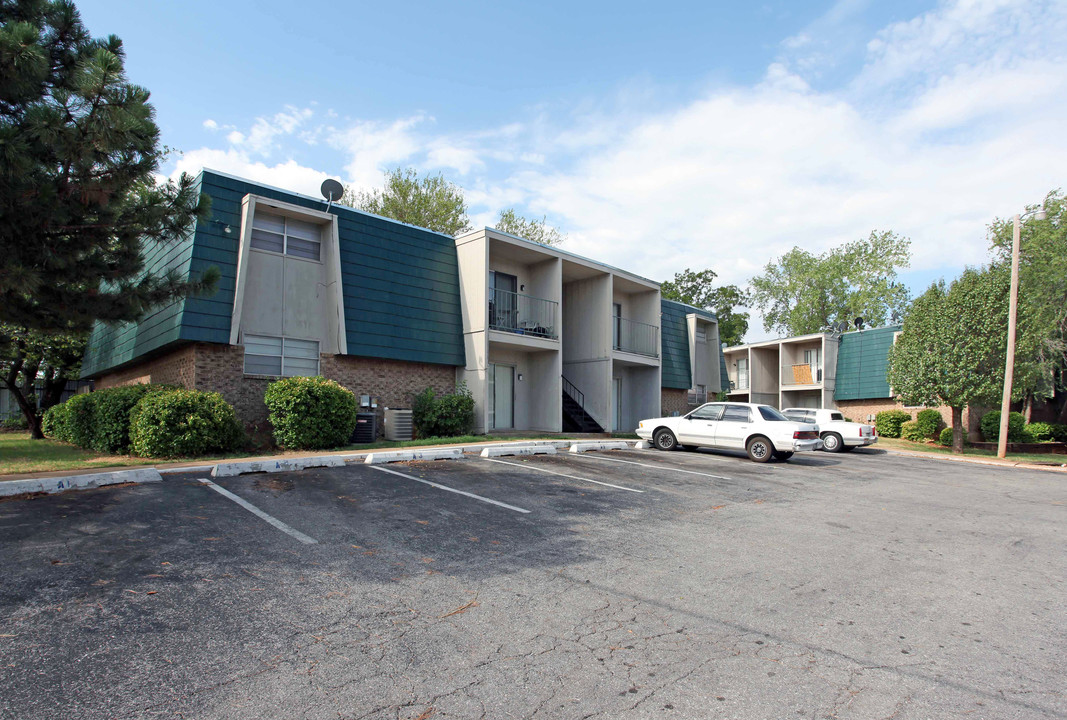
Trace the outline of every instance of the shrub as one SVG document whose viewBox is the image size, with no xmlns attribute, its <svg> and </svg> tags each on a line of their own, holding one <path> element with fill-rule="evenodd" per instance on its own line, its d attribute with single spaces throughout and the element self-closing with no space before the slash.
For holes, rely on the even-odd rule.
<svg viewBox="0 0 1067 720">
<path fill-rule="evenodd" d="M 919 425 L 919 430 L 922 434 L 924 438 L 932 439 L 937 437 L 942 424 L 942 419 L 941 415 L 937 410 L 931 409 L 925 409 L 918 412 L 915 420 Z"/>
<path fill-rule="evenodd" d="M 999 438 L 1001 413 L 998 409 L 987 413 L 981 418 L 980 427 L 983 438 L 988 442 L 998 442 Z M 1032 440 L 1026 431 L 1025 417 L 1019 412 L 1010 412 L 1008 422 L 1008 442 L 1027 442 Z"/>
<path fill-rule="evenodd" d="M 72 396 L 64 403 L 66 406 L 65 441 L 83 448 L 91 448 L 94 431 L 96 397 L 96 393 L 86 393 Z"/>
<path fill-rule="evenodd" d="M 1067 424 L 1050 424 L 1051 428 L 1051 435 L 1054 440 L 1060 442 L 1067 442 Z"/>
<path fill-rule="evenodd" d="M 951 427 L 947 427 L 942 429 L 939 435 L 938 441 L 939 445 L 948 447 L 952 445 L 953 439 L 953 430 Z"/>
<path fill-rule="evenodd" d="M 291 377 L 272 382 L 267 388 L 264 399 L 269 411 L 269 419 L 273 427 L 275 441 L 282 447 L 289 449 L 319 449 L 336 447 L 348 444 L 356 425 L 357 417 L 357 402 L 353 393 L 336 382 L 322 377 Z"/>
<path fill-rule="evenodd" d="M 66 403 L 60 403 L 48 409 L 44 414 L 42 420 L 42 432 L 48 437 L 65 442 L 69 442 L 68 423 L 68 407 Z"/>
<path fill-rule="evenodd" d="M 437 396 L 432 388 L 428 388 L 417 396 L 413 404 L 413 423 L 419 438 L 460 436 L 470 434 L 474 426 L 474 398 L 464 383 L 459 383 L 455 393 Z"/>
<path fill-rule="evenodd" d="M 921 424 L 917 421 L 904 422 L 901 428 L 901 438 L 914 442 L 922 442 L 928 438 L 924 433 Z"/>
<path fill-rule="evenodd" d="M 1035 442 L 1046 442 L 1054 440 L 1054 429 L 1052 424 L 1043 422 L 1026 424 L 1025 428 L 1025 432 L 1029 434 Z"/>
<path fill-rule="evenodd" d="M 0 431 L 9 432 L 18 432 L 28 430 L 29 426 L 25 417 L 20 412 L 20 414 L 12 416 L 0 422 Z"/>
<path fill-rule="evenodd" d="M 188 390 L 173 390 L 169 392 L 145 394 L 132 410 L 130 416 L 130 448 L 135 454 L 151 457 L 168 457 L 205 454 L 209 452 L 228 451 L 234 449 L 241 439 L 242 431 L 234 410 L 219 393 Z"/>
<path fill-rule="evenodd" d="M 92 449 L 102 452 L 116 454 L 124 454 L 129 451 L 130 439 L 130 415 L 132 410 L 145 395 L 155 392 L 167 392 L 177 389 L 170 386 L 160 385 L 139 384 L 130 386 L 117 387 L 100 390 L 95 392 L 94 432 L 92 438 Z"/>
<path fill-rule="evenodd" d="M 910 413 L 902 410 L 895 409 L 879 412 L 875 417 L 876 430 L 879 436 L 890 438 L 897 438 L 901 437 L 902 425 L 911 419 Z"/>
</svg>

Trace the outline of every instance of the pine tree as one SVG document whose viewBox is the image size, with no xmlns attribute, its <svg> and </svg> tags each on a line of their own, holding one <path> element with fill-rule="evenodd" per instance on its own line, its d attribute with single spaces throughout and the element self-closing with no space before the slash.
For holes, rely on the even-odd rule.
<svg viewBox="0 0 1067 720">
<path fill-rule="evenodd" d="M 197 195 L 192 179 L 185 175 L 177 182 L 156 183 L 155 176 L 163 156 L 148 90 L 130 83 L 125 76 L 123 47 L 118 37 L 92 38 L 69 0 L 0 0 L 0 320 L 26 329 L 47 332 L 85 331 L 96 321 L 134 321 L 148 308 L 185 294 L 213 286 L 219 274 L 216 268 L 193 280 L 172 274 L 147 274 L 141 252 L 143 244 L 175 241 L 209 208 Z"/>
</svg>

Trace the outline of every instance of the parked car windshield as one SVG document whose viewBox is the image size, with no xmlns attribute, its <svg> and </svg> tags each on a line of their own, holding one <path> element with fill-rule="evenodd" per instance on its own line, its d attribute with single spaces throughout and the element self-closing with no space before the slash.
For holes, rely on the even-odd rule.
<svg viewBox="0 0 1067 720">
<path fill-rule="evenodd" d="M 787 421 L 789 420 L 773 407 L 759 405 L 759 411 L 764 420 L 769 421 Z"/>
</svg>

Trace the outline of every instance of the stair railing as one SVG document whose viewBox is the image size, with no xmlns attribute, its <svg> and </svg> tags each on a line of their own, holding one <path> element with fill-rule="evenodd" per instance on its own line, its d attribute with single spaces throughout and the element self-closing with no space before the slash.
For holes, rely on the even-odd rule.
<svg viewBox="0 0 1067 720">
<path fill-rule="evenodd" d="M 583 411 L 585 410 L 584 405 L 584 394 L 564 376 L 561 376 L 563 387 L 563 391 L 569 395 L 573 400 L 579 404 Z"/>
</svg>

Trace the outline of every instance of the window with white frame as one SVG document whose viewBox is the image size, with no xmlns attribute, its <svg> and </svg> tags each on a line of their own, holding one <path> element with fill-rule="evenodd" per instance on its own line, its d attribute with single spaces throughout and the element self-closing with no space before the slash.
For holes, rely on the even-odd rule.
<svg viewBox="0 0 1067 720">
<path fill-rule="evenodd" d="M 705 326 L 698 324 L 695 331 L 696 341 L 699 343 L 705 343 L 707 339 L 706 328 Z"/>
<path fill-rule="evenodd" d="M 262 250 L 285 254 L 290 256 L 319 261 L 321 252 L 321 225 L 263 211 L 257 208 L 253 218 L 251 238 L 251 247 Z"/>
<path fill-rule="evenodd" d="M 301 340 L 289 338 L 249 335 L 244 335 L 244 373 L 251 375 L 288 376 L 314 376 L 319 374 L 319 345 L 318 341 Z"/>
</svg>

